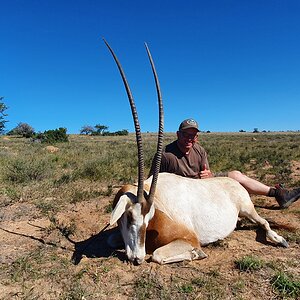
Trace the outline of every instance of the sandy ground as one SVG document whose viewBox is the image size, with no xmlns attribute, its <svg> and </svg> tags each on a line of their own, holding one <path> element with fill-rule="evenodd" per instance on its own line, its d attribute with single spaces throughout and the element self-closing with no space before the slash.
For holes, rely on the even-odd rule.
<svg viewBox="0 0 300 300">
<path fill-rule="evenodd" d="M 234 275 L 233 263 L 236 259 L 246 255 L 255 255 L 267 260 L 285 261 L 288 259 L 300 262 L 300 250 L 299 243 L 291 241 L 289 248 L 278 247 L 265 240 L 263 232 L 255 226 L 242 222 L 232 234 L 218 246 L 210 246 L 203 248 L 209 258 L 182 265 L 161 266 L 147 262 L 135 268 L 127 263 L 123 250 L 115 252 L 108 245 L 106 240 L 113 228 L 105 228 L 109 221 L 110 215 L 104 211 L 111 198 L 103 198 L 71 205 L 55 216 L 59 224 L 68 225 L 74 223 L 76 227 L 75 234 L 70 236 L 69 240 L 57 230 L 50 230 L 51 224 L 48 218 L 42 218 L 34 205 L 20 202 L 9 206 L 2 207 L 0 213 L 0 266 L 4 267 L 23 257 L 42 245 L 52 247 L 56 252 L 74 263 L 74 272 L 85 265 L 97 263 L 114 255 L 108 262 L 113 265 L 113 279 L 118 273 L 118 278 L 124 286 L 130 282 L 135 273 L 153 270 L 163 278 L 170 278 L 180 270 L 184 276 L 185 272 L 189 272 L 189 276 L 197 276 L 193 273 L 209 271 L 214 268 L 229 278 Z M 286 226 L 283 232 L 299 233 L 300 229 L 300 200 L 285 210 L 279 210 L 276 202 L 272 199 L 264 197 L 253 197 L 252 199 L 260 215 L 269 220 L 274 229 L 281 225 Z M 2 299 L 26 299 L 11 296 L 16 294 L 20 288 L 16 283 L 6 282 L 0 284 Z M 123 292 L 115 293 L 112 299 L 126 299 L 126 288 Z M 103 285 L 109 286 L 112 275 L 101 278 Z M 299 268 L 293 267 L 293 273 L 300 275 Z M 49 298 L 43 296 L 36 299 L 54 299 L 53 293 Z M 45 291 L 48 287 L 41 285 L 41 290 Z M 0 274 L 0 278 L 2 282 L 4 274 Z M 243 299 L 251 299 L 251 292 L 250 296 Z M 104 299 L 110 299 L 107 294 Z"/>
</svg>

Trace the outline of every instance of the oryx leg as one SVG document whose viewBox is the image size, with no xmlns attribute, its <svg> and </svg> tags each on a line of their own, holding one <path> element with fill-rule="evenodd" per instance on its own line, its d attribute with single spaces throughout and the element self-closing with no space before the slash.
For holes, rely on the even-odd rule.
<svg viewBox="0 0 300 300">
<path fill-rule="evenodd" d="M 266 236 L 272 241 L 283 246 L 284 247 L 288 247 L 288 244 L 286 240 L 281 236 L 271 229 L 269 223 L 264 218 L 260 217 L 256 211 L 252 202 L 251 201 L 251 205 L 247 205 L 246 209 L 241 209 L 239 216 L 248 218 L 252 222 L 257 224 L 263 228 L 266 232 Z"/>
<path fill-rule="evenodd" d="M 207 256 L 201 249 L 193 247 L 191 244 L 186 241 L 177 239 L 173 241 L 166 245 L 159 248 L 154 251 L 152 257 L 152 261 L 156 262 L 160 264 L 164 264 L 178 262 L 186 260 L 190 261 L 200 259 L 206 258 Z"/>
</svg>

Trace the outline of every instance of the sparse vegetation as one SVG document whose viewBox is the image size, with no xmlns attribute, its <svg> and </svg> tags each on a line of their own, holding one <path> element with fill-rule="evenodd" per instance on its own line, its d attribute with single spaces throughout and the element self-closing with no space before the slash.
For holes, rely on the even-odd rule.
<svg viewBox="0 0 300 300">
<path fill-rule="evenodd" d="M 22 183 L 26 183 L 34 181 L 35 182 L 40 181 L 44 179 L 49 176 L 52 168 L 51 165 L 51 161 L 45 159 L 37 160 L 32 156 L 25 158 L 17 158 L 12 160 L 7 164 L 5 165 L 5 169 L 4 180 L 8 182 L 19 184 Z"/>
<path fill-rule="evenodd" d="M 264 266 L 264 262 L 260 259 L 256 257 L 252 256 L 244 256 L 244 257 L 235 261 L 235 264 L 237 268 L 241 271 L 253 271 L 261 269 Z"/>
<path fill-rule="evenodd" d="M 295 299 L 299 299 L 300 295 L 300 281 L 295 280 L 292 275 L 283 272 L 279 272 L 273 276 L 271 280 L 271 283 L 275 290 L 283 297 L 290 297 Z"/>
<path fill-rule="evenodd" d="M 288 250 L 255 241 L 255 229 L 247 230 L 245 226 L 230 237 L 206 247 L 204 251 L 209 255 L 207 259 L 190 263 L 186 262 L 162 266 L 146 262 L 138 267 L 127 264 L 122 250 L 111 251 L 104 247 L 101 231 L 109 221 L 113 197 L 122 183 L 134 183 L 137 178 L 137 166 L 135 136 L 130 133 L 128 136 L 82 135 L 68 135 L 68 141 L 57 144 L 59 151 L 48 152 L 44 143 L 34 143 L 29 139 L 11 136 L 0 138 L 0 230 L 1 237 L 0 264 L 0 281 L 1 299 L 87 299 L 207 299 L 299 299 L 299 225 L 299 204 L 283 211 L 276 210 L 276 203 L 269 204 L 263 197 L 255 199 L 262 216 L 292 221 L 297 225 L 295 230 L 278 229 L 291 245 Z M 300 133 L 242 133 L 231 134 L 200 133 L 200 143 L 208 150 L 211 169 L 215 172 L 238 169 L 271 185 L 280 182 L 288 186 L 299 186 L 300 150 Z M 149 170 L 156 147 L 156 135 L 144 134 L 146 174 Z M 165 134 L 165 144 L 175 139 L 175 134 Z"/>
</svg>

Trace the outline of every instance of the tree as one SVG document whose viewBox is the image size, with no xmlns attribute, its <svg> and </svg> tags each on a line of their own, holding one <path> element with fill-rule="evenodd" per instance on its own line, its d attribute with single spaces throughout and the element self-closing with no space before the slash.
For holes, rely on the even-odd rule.
<svg viewBox="0 0 300 300">
<path fill-rule="evenodd" d="M 86 125 L 81 128 L 80 133 L 81 134 L 96 136 L 120 136 L 127 135 L 129 134 L 128 130 L 125 129 L 114 132 L 110 132 L 107 130 L 109 127 L 105 125 L 98 124 L 94 126 Z"/>
<path fill-rule="evenodd" d="M 3 112 L 7 109 L 7 106 L 2 102 L 4 98 L 5 97 L 0 96 L 0 133 L 1 135 L 4 131 L 6 121 L 7 122 L 4 118 L 5 117 L 8 115 Z"/>
<path fill-rule="evenodd" d="M 96 125 L 95 126 L 96 130 L 96 134 L 99 135 L 103 135 L 103 134 L 108 128 L 108 126 L 98 124 Z"/>
<path fill-rule="evenodd" d="M 95 131 L 94 127 L 89 125 L 86 125 L 82 127 L 80 131 L 80 134 L 84 134 L 86 135 L 91 134 Z"/>
<path fill-rule="evenodd" d="M 25 123 L 19 123 L 16 127 L 7 133 L 7 135 L 22 135 L 24 137 L 28 138 L 32 137 L 35 133 L 35 131 L 29 124 Z"/>
</svg>

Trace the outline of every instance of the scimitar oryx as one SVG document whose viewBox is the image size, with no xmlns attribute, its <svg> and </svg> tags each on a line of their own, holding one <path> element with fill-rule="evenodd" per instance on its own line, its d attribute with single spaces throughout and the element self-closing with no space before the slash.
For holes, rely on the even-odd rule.
<svg viewBox="0 0 300 300">
<path fill-rule="evenodd" d="M 190 260 L 202 259 L 207 256 L 200 247 L 226 237 L 235 229 L 238 217 L 245 217 L 265 229 L 267 237 L 276 244 L 289 247 L 284 238 L 272 230 L 266 220 L 258 215 L 247 191 L 235 180 L 224 177 L 218 177 L 206 179 L 191 179 L 168 173 L 159 173 L 163 139 L 163 108 L 160 87 L 156 71 L 148 46 L 146 48 L 154 76 L 158 96 L 159 110 L 159 124 L 156 160 L 156 166 L 153 176 L 144 181 L 144 167 L 141 132 L 134 101 L 123 70 L 114 52 L 107 42 L 105 41 L 117 65 L 124 83 L 131 108 L 135 126 L 138 151 L 138 185 L 125 185 L 117 193 L 114 200 L 110 224 L 117 223 L 124 243 L 127 257 L 132 262 L 140 264 L 144 261 L 146 253 L 152 254 L 152 261 L 162 264 Z"/>
</svg>

